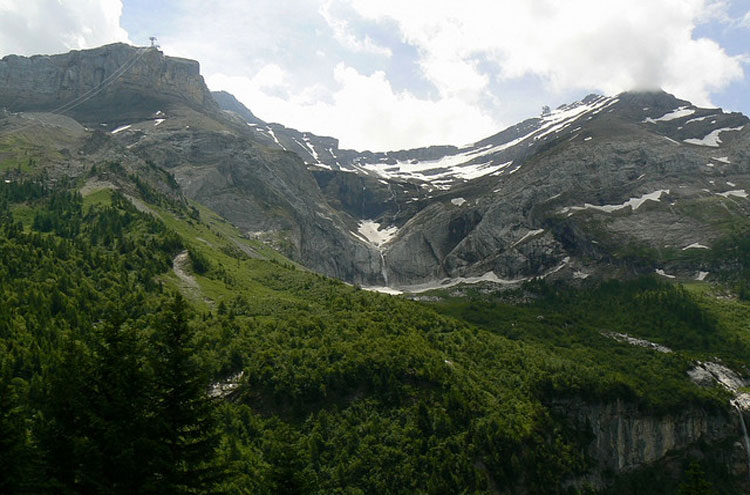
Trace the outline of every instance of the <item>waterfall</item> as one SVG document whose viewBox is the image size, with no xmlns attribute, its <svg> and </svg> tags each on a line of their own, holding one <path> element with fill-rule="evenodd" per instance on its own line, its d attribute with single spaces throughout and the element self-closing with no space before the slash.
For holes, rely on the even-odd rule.
<svg viewBox="0 0 750 495">
<path fill-rule="evenodd" d="M 398 216 L 401 212 L 401 208 L 397 200 L 396 194 L 395 193 L 392 188 L 392 185 L 389 181 L 388 185 L 388 189 L 391 195 L 392 200 L 396 206 L 397 210 L 396 215 L 395 213 L 394 218 Z"/>
<path fill-rule="evenodd" d="M 385 258 L 383 252 L 379 248 L 379 252 L 381 261 L 381 273 L 383 277 L 384 281 L 384 286 L 388 288 L 388 279 Z"/>
<path fill-rule="evenodd" d="M 744 419 L 744 415 L 742 410 L 736 402 L 732 402 L 737 411 L 740 419 L 740 422 L 744 438 L 744 443 L 747 460 L 748 477 L 750 480 L 750 438 L 748 435 L 747 427 Z"/>
<path fill-rule="evenodd" d="M 361 218 L 367 218 L 365 215 L 365 194 L 366 188 L 364 184 L 363 183 L 361 194 L 362 198 L 361 203 Z"/>
</svg>

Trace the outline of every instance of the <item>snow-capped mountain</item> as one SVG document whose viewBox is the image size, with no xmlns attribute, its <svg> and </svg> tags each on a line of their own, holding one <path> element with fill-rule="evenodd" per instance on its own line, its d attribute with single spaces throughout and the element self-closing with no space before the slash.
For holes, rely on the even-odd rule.
<svg viewBox="0 0 750 495">
<path fill-rule="evenodd" d="M 327 170 L 348 171 L 379 178 L 425 184 L 441 189 L 448 189 L 457 184 L 488 175 L 500 175 L 513 172 L 519 167 L 513 167 L 514 160 L 529 153 L 531 148 L 543 142 L 546 136 L 558 134 L 580 120 L 596 114 L 617 102 L 617 99 L 591 95 L 584 100 L 560 107 L 537 118 L 529 119 L 489 138 L 460 148 L 453 146 L 433 146 L 428 148 L 383 152 L 357 151 L 338 148 L 338 140 L 288 128 L 278 124 L 269 124 L 255 119 L 246 121 L 268 144 L 298 154 L 307 165 Z M 246 116 L 250 110 L 237 108 L 238 101 L 233 106 L 223 105 L 223 109 Z M 213 94 L 222 97 L 221 91 Z"/>
<path fill-rule="evenodd" d="M 298 154 L 313 173 L 330 202 L 359 220 L 351 235 L 377 249 L 382 259 L 381 285 L 412 291 L 464 282 L 511 283 L 539 276 L 585 277 L 602 271 L 641 270 L 672 276 L 707 277 L 707 271 L 680 259 L 695 254 L 695 249 L 710 251 L 709 245 L 724 235 L 718 225 L 748 213 L 748 120 L 744 115 L 699 107 L 662 92 L 626 93 L 612 97 L 593 95 L 522 122 L 488 138 L 464 147 L 440 146 L 403 151 L 376 153 L 338 149 L 336 140 L 265 124 L 274 134 L 274 144 Z M 662 251 L 661 255 L 637 262 L 647 268 L 620 259 L 624 248 Z M 724 211 L 696 219 L 702 207 L 718 202 Z M 371 182 L 359 192 L 351 176 Z M 372 198 L 380 198 L 380 209 L 370 205 Z M 677 250 L 677 257 L 664 253 Z"/>
<path fill-rule="evenodd" d="M 425 184 L 444 190 L 480 177 L 512 174 L 521 167 L 515 162 L 531 155 L 548 140 L 565 136 L 575 139 L 583 131 L 585 123 L 601 112 L 627 111 L 629 117 L 637 117 L 628 105 L 618 106 L 621 98 L 591 95 L 581 100 L 543 113 L 540 117 L 528 119 L 493 136 L 460 148 L 453 146 L 434 146 L 427 148 L 374 153 L 369 151 L 361 152 L 338 148 L 338 140 L 288 128 L 278 124 L 269 124 L 255 119 L 247 124 L 281 149 L 297 153 L 308 166 L 330 170 L 348 171 L 379 178 Z M 654 131 L 668 138 L 699 146 L 719 147 L 722 133 L 742 131 L 745 119 L 742 115 L 725 113 L 720 109 L 703 109 L 685 103 L 660 115 L 663 105 L 641 108 L 642 123 L 652 124 Z M 591 140 L 592 136 L 583 136 L 584 141 Z"/>
<path fill-rule="evenodd" d="M 137 48 L 119 44 L 59 55 L 32 57 L 9 56 L 0 60 L 0 108 L 0 131 L 33 147 L 45 142 L 54 147 L 41 162 L 47 178 L 90 181 L 88 173 L 118 164 L 127 175 L 180 200 L 189 199 L 208 206 L 251 236 L 262 240 L 314 270 L 365 286 L 414 291 L 463 282 L 513 283 L 537 277 L 580 278 L 649 272 L 677 278 L 711 278 L 717 258 L 712 253 L 733 230 L 750 224 L 750 133 L 747 116 L 698 107 L 663 92 L 625 93 L 612 97 L 593 95 L 522 122 L 467 147 L 437 146 L 388 153 L 339 149 L 337 140 L 262 121 L 229 94 L 211 95 L 203 82 L 197 62 L 166 57 L 155 48 Z"/>
</svg>

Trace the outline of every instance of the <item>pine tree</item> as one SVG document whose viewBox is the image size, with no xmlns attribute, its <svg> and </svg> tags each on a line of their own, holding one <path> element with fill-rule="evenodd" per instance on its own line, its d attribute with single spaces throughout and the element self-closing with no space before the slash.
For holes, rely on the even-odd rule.
<svg viewBox="0 0 750 495">
<path fill-rule="evenodd" d="M 223 473 L 216 461 L 218 435 L 210 401 L 206 394 L 208 382 L 195 357 L 193 350 L 194 330 L 188 322 L 188 307 L 182 296 L 176 294 L 163 308 L 155 330 L 153 371 L 156 383 L 156 398 L 155 437 L 160 443 L 155 471 L 158 475 L 157 493 L 183 494 L 204 493 L 211 491 Z"/>
<path fill-rule="evenodd" d="M 9 360 L 0 347 L 0 493 L 21 493 L 25 491 L 33 484 L 34 452 L 27 440 L 25 418 L 12 380 Z"/>
<path fill-rule="evenodd" d="M 679 487 L 677 492 L 681 495 L 716 495 L 716 492 L 712 484 L 705 479 L 705 474 L 697 462 L 693 461 L 686 472 L 686 479 Z"/>
<path fill-rule="evenodd" d="M 124 323 L 123 313 L 116 309 L 111 321 L 102 329 L 102 342 L 97 353 L 91 385 L 95 394 L 89 412 L 89 435 L 95 439 L 99 456 L 98 471 L 92 473 L 103 493 L 144 493 L 154 484 L 153 465 L 157 449 L 156 441 L 150 431 L 154 414 L 152 377 L 148 374 L 145 364 L 145 349 L 136 329 Z"/>
<path fill-rule="evenodd" d="M 100 456 L 96 448 L 96 439 L 89 435 L 90 408 L 95 394 L 88 389 L 93 368 L 93 360 L 87 348 L 79 342 L 66 337 L 59 355 L 50 356 L 51 365 L 46 371 L 42 382 L 45 389 L 42 397 L 43 409 L 42 414 L 35 423 L 35 439 L 42 449 L 44 458 L 46 485 L 42 491 L 52 493 L 92 493 L 96 477 L 91 474 L 97 468 Z"/>
</svg>

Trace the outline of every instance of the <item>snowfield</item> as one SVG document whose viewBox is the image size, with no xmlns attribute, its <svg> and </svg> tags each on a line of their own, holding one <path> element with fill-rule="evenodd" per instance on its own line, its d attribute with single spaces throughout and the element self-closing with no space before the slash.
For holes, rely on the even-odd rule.
<svg viewBox="0 0 750 495">
<path fill-rule="evenodd" d="M 398 231 L 398 227 L 392 226 L 383 228 L 376 222 L 372 220 L 365 220 L 360 223 L 358 229 L 358 237 L 363 238 L 369 243 L 377 247 L 379 247 L 387 243 L 395 236 Z"/>
<path fill-rule="evenodd" d="M 745 126 L 739 126 L 741 127 L 729 128 L 725 128 L 717 129 L 705 136 L 701 139 L 692 138 L 683 140 L 687 143 L 695 145 L 711 147 L 719 147 L 722 143 L 720 138 L 720 134 L 724 132 L 735 131 L 741 131 Z"/>
</svg>

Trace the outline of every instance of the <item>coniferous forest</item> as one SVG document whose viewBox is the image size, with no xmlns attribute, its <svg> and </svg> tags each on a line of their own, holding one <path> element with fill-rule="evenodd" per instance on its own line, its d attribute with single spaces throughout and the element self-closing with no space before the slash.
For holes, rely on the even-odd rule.
<svg viewBox="0 0 750 495">
<path fill-rule="evenodd" d="M 280 258 L 253 259 L 231 245 L 218 227 L 184 210 L 154 206 L 154 213 L 141 212 L 121 193 L 109 190 L 85 198 L 68 185 L 49 187 L 29 180 L 0 185 L 0 442 L 1 493 L 511 493 L 520 487 L 534 493 L 588 493 L 587 483 L 571 483 L 598 463 L 586 451 L 590 433 L 563 413 L 571 399 L 597 403 L 626 399 L 644 413 L 663 417 L 693 406 L 720 414 L 728 395 L 719 388 L 694 387 L 685 374 L 695 356 L 716 355 L 739 367 L 750 357 L 748 337 L 739 331 L 750 306 L 737 301 L 729 315 L 698 290 L 648 278 L 574 289 L 538 281 L 509 292 L 470 291 L 458 298 L 447 295 L 424 303 L 372 293 L 304 270 Z M 665 476 L 655 468 L 616 478 L 610 493 L 690 493 L 690 483 L 731 491 L 725 467 L 706 455 L 677 462 L 683 475 Z M 610 339 L 603 331 L 631 331 L 637 325 L 643 336 L 676 350 L 665 355 Z M 173 259 L 185 250 L 204 293 L 183 290 L 171 272 Z"/>
</svg>

